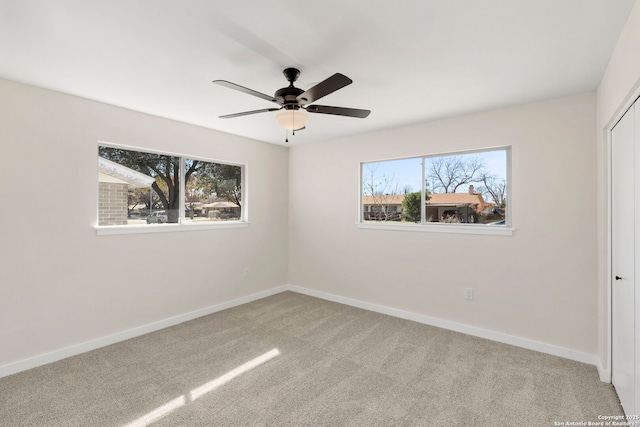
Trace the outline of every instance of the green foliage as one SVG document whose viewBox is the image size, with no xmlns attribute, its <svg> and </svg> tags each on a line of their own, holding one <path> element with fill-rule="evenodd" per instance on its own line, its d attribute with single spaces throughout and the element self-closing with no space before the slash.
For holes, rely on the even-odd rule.
<svg viewBox="0 0 640 427">
<path fill-rule="evenodd" d="M 210 163 L 203 162 L 201 169 L 197 173 L 197 186 L 210 194 L 215 193 L 217 198 L 232 202 L 241 207 L 241 192 L 242 170 L 240 166 L 224 164 Z"/>
<path fill-rule="evenodd" d="M 421 217 L 421 192 L 414 192 L 406 194 L 402 202 L 402 210 L 403 216 L 405 220 L 415 222 L 419 222 Z"/>
</svg>

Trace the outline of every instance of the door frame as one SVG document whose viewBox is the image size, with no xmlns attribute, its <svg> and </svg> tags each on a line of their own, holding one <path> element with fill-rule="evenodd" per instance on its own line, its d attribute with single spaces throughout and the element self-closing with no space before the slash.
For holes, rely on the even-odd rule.
<svg viewBox="0 0 640 427">
<path fill-rule="evenodd" d="M 612 278 L 613 271 L 612 270 L 612 130 L 625 114 L 640 98 L 640 82 L 638 82 L 634 88 L 630 91 L 618 108 L 616 112 L 605 126 L 603 130 L 604 134 L 604 154 L 605 156 L 603 173 L 605 181 L 603 188 L 606 192 L 606 252 L 604 258 L 606 277 L 605 283 L 606 287 L 606 299 L 605 304 L 607 311 L 604 317 L 605 326 L 604 329 L 607 333 L 605 346 L 606 350 L 606 365 L 602 367 L 602 361 L 600 361 L 599 372 L 600 380 L 608 383 L 612 383 L 612 348 L 613 344 L 612 337 L 612 306 L 613 302 L 612 295 L 612 287 L 613 283 Z M 640 331 L 636 331 L 637 336 Z M 640 357 L 639 353 L 636 357 Z"/>
</svg>

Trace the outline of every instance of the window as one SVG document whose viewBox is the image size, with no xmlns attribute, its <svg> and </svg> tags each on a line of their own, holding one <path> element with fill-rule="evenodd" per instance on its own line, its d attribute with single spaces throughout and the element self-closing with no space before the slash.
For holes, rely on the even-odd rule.
<svg viewBox="0 0 640 427">
<path fill-rule="evenodd" d="M 509 185 L 510 147 L 495 149 L 371 162 L 361 163 L 361 225 L 397 225 L 401 226 L 420 225 L 433 229 L 440 226 L 450 232 L 453 226 L 459 226 L 463 229 L 504 229 L 510 227 L 509 204 Z"/>
<path fill-rule="evenodd" d="M 206 160 L 160 153 L 147 152 L 114 146 L 100 145 L 98 149 L 98 226 L 142 226 L 163 224 L 217 224 L 233 222 L 240 222 L 244 219 L 243 204 L 243 166 L 216 162 Z"/>
</svg>

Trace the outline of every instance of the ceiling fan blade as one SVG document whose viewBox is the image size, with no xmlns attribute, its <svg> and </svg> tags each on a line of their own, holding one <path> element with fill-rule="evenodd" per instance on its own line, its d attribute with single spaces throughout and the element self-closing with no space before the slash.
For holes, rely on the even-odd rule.
<svg viewBox="0 0 640 427">
<path fill-rule="evenodd" d="M 296 97 L 297 101 L 302 105 L 310 104 L 321 98 L 338 90 L 352 83 L 351 79 L 339 73 L 337 73 L 321 82 Z"/>
<path fill-rule="evenodd" d="M 267 108 L 269 109 L 264 109 L 248 111 L 220 116 L 218 117 L 221 118 L 233 118 L 242 116 L 249 115 L 266 112 L 277 111 L 281 109 L 282 108 Z"/>
<path fill-rule="evenodd" d="M 236 84 L 225 80 L 214 80 L 213 83 L 232 89 L 248 94 L 264 99 L 268 101 L 275 102 L 281 104 L 277 99 L 272 96 L 264 94 L 242 86 Z"/>
<path fill-rule="evenodd" d="M 328 106 L 320 105 L 313 105 L 306 107 L 306 112 L 336 115 L 352 117 L 359 118 L 364 118 L 368 117 L 371 111 L 369 110 L 339 107 Z"/>
</svg>

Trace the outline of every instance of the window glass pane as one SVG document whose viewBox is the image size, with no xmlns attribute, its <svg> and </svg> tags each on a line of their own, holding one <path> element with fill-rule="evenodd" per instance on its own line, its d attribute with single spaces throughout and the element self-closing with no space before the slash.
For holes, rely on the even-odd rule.
<svg viewBox="0 0 640 427">
<path fill-rule="evenodd" d="M 427 222 L 434 222 L 452 224 L 464 223 L 473 224 L 505 225 L 507 205 L 507 150 L 499 150 L 432 157 L 425 158 L 425 176 L 427 192 L 426 211 L 425 217 Z"/>
<path fill-rule="evenodd" d="M 421 158 L 404 159 L 366 163 L 362 164 L 362 220 L 367 221 L 393 221 L 398 222 L 409 221 L 413 222 L 420 221 L 420 198 L 422 174 L 421 167 Z M 409 195 L 406 204 L 417 196 L 417 201 L 403 210 L 402 206 L 404 198 Z"/>
<path fill-rule="evenodd" d="M 242 167 L 235 165 L 221 164 L 192 159 L 185 159 L 185 223 L 221 221 L 239 221 L 242 217 L 242 190 L 241 186 L 242 174 Z"/>
<path fill-rule="evenodd" d="M 178 223 L 180 213 L 180 159 L 174 156 L 109 147 L 99 146 L 99 192 L 98 225 L 132 225 L 164 223 Z"/>
</svg>

